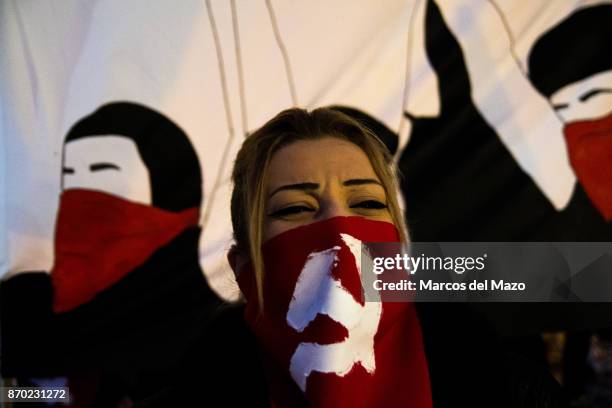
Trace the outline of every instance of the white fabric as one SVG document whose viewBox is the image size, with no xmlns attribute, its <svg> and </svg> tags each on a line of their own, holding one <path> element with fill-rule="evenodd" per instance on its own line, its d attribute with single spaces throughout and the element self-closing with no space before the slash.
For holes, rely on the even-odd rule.
<svg viewBox="0 0 612 408">
<path fill-rule="evenodd" d="M 190 136 L 203 168 L 204 198 L 202 217 L 201 262 L 210 285 L 226 298 L 236 298 L 238 291 L 224 255 L 231 243 L 229 171 L 244 134 L 260 126 L 275 113 L 294 104 L 310 108 L 330 104 L 350 105 L 369 113 L 399 133 L 404 147 L 411 123 L 402 118 L 403 102 L 410 113 L 434 117 L 439 111 L 438 84 L 424 53 L 424 0 L 350 0 L 266 1 L 236 0 L 234 17 L 230 0 L 129 0 L 6 0 L 0 3 L 0 130 L 2 134 L 0 184 L 0 276 L 32 270 L 49 270 L 53 263 L 53 236 L 59 195 L 63 138 L 74 123 L 108 101 L 139 102 L 165 114 Z M 560 125 L 545 101 L 528 84 L 521 71 L 526 53 L 538 34 L 584 3 L 573 1 L 543 1 L 499 0 L 498 8 L 509 20 L 510 33 L 505 32 L 494 2 L 453 0 L 439 2 L 446 20 L 464 48 L 476 104 L 521 165 L 558 209 L 566 204 L 574 182 L 561 141 Z M 237 54 L 233 22 L 237 22 L 240 50 Z M 228 111 L 224 106 L 222 74 L 226 81 Z M 240 72 L 245 80 L 241 105 Z M 212 23 L 219 37 L 217 51 Z M 218 50 L 224 63 L 219 65 Z"/>
</svg>

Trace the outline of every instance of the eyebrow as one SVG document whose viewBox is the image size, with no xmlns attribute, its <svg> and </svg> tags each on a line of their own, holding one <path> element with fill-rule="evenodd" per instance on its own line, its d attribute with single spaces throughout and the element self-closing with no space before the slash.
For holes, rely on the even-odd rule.
<svg viewBox="0 0 612 408">
<path fill-rule="evenodd" d="M 321 186 L 317 183 L 305 182 L 303 183 L 299 183 L 284 185 L 277 188 L 271 193 L 269 194 L 269 198 L 278 192 L 288 190 L 308 191 L 309 190 L 316 190 Z M 382 187 L 382 184 L 378 180 L 372 179 L 350 179 L 343 182 L 343 186 L 355 186 L 373 184 L 378 185 Z"/>
<path fill-rule="evenodd" d="M 288 190 L 297 190 L 301 191 L 310 190 L 315 190 L 319 188 L 319 184 L 317 183 L 303 182 L 305 183 L 300 183 L 284 185 L 279 187 L 269 194 L 269 198 L 273 196 L 275 194 L 281 191 Z"/>
<path fill-rule="evenodd" d="M 586 101 L 592 97 L 598 95 L 596 94 L 605 93 L 612 93 L 612 89 L 602 88 L 597 88 L 599 89 L 594 89 L 587 92 L 579 97 L 580 102 L 584 102 Z"/>
<path fill-rule="evenodd" d="M 374 179 L 350 179 L 343 182 L 344 187 L 345 186 L 354 186 L 372 184 L 378 185 L 382 187 L 382 185 L 378 180 Z"/>
</svg>

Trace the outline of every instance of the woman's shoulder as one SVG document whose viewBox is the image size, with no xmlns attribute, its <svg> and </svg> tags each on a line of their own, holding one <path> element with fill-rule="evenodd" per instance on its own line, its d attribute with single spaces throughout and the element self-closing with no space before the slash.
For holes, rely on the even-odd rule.
<svg viewBox="0 0 612 408">
<path fill-rule="evenodd" d="M 520 356 L 508 353 L 499 345 L 495 333 L 482 322 L 470 309 L 450 304 L 422 304 L 417 308 L 421 324 L 435 407 L 481 406 L 550 408 L 555 407 L 565 407 L 560 388 L 545 369 Z M 209 405 L 213 400 L 228 405 L 269 406 L 266 382 L 256 340 L 243 318 L 244 306 L 239 304 L 228 304 L 221 307 L 195 340 L 177 369 L 176 380 L 166 388 L 147 400 L 139 402 L 136 407 L 188 406 Z"/>
<path fill-rule="evenodd" d="M 269 406 L 266 383 L 255 338 L 243 319 L 243 304 L 224 304 L 216 312 L 185 353 L 183 359 L 177 367 L 174 381 L 158 393 L 136 404 L 137 407 L 196 406 L 208 406 L 214 401 L 226 406 Z"/>
<path fill-rule="evenodd" d="M 512 408 L 519 407 L 542 408 L 563 407 L 567 406 L 560 386 L 545 367 L 507 349 L 496 332 L 482 315 L 468 304 L 452 303 L 417 303 L 417 311 L 422 330 L 425 353 L 428 364 L 434 404 L 435 407 L 454 407 L 458 406 L 485 407 L 495 406 Z"/>
</svg>

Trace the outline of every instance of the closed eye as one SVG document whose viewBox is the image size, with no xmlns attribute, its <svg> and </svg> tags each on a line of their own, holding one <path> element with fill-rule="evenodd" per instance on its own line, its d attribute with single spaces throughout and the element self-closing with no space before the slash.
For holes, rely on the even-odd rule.
<svg viewBox="0 0 612 408">
<path fill-rule="evenodd" d="M 612 89 L 601 88 L 597 88 L 589 91 L 579 97 L 580 102 L 585 102 L 589 99 L 599 94 L 606 93 L 612 93 Z"/>
<path fill-rule="evenodd" d="M 384 209 L 388 208 L 386 204 L 383 203 L 376 200 L 366 200 L 350 206 L 350 208 L 355 208 L 374 209 Z"/>
<path fill-rule="evenodd" d="M 562 103 L 560 104 L 553 104 L 553 106 L 552 106 L 555 111 L 564 110 L 562 109 L 566 109 L 570 106 L 569 105 L 568 103 Z"/>
<path fill-rule="evenodd" d="M 120 167 L 115 164 L 111 163 L 94 163 L 89 166 L 90 172 L 109 170 L 120 170 Z"/>
<path fill-rule="evenodd" d="M 306 212 L 315 212 L 315 210 L 309 207 L 300 205 L 295 205 L 297 206 L 292 206 L 286 207 L 268 214 L 269 216 L 277 218 L 298 214 Z"/>
</svg>

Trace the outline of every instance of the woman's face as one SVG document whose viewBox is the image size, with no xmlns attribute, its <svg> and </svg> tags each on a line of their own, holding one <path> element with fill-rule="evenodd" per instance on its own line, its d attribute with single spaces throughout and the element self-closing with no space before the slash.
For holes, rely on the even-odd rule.
<svg viewBox="0 0 612 408">
<path fill-rule="evenodd" d="M 263 229 L 263 240 L 265 241 L 285 231 L 314 222 L 338 216 L 359 216 L 374 220 L 393 222 L 387 206 L 387 198 L 383 187 L 364 151 L 353 143 L 332 137 L 327 137 L 322 139 L 298 141 L 280 149 L 274 154 L 270 162 L 267 178 L 267 196 Z"/>
</svg>

